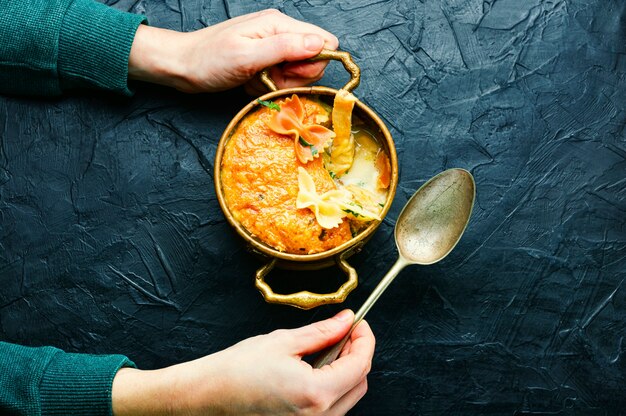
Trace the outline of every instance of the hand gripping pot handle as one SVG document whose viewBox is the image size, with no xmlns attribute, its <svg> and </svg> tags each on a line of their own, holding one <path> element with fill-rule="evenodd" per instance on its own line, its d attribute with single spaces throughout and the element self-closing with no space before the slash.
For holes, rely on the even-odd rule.
<svg viewBox="0 0 626 416">
<path fill-rule="evenodd" d="M 348 252 L 344 252 L 334 257 L 337 264 L 345 273 L 349 278 L 336 292 L 328 294 L 320 294 L 307 291 L 303 291 L 291 294 L 278 294 L 274 292 L 265 280 L 265 278 L 275 265 L 278 259 L 274 259 L 257 270 L 256 275 L 255 284 L 264 297 L 265 301 L 269 303 L 282 304 L 296 307 L 302 309 L 310 309 L 327 304 L 342 303 L 351 291 L 355 289 L 358 283 L 358 275 L 355 269 L 349 265 L 346 259 Z"/>
<path fill-rule="evenodd" d="M 347 84 L 342 88 L 349 92 L 353 91 L 360 83 L 360 69 L 352 59 L 351 55 L 345 51 L 336 51 L 324 49 L 316 56 L 306 60 L 305 61 L 313 62 L 323 60 L 334 60 L 341 61 L 344 67 L 351 77 Z M 278 88 L 269 74 L 269 68 L 265 68 L 260 74 L 260 78 L 264 85 L 268 87 L 270 91 L 277 91 Z"/>
</svg>

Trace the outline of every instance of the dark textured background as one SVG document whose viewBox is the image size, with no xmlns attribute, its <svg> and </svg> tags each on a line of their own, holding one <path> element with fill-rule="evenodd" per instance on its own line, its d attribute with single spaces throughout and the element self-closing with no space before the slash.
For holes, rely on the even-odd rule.
<svg viewBox="0 0 626 416">
<path fill-rule="evenodd" d="M 622 1 L 456 0 L 296 1 L 124 0 L 108 2 L 118 8 L 146 14 L 152 25 L 187 31 L 270 6 L 334 32 L 362 69 L 363 82 L 355 93 L 383 117 L 395 138 L 401 171 L 399 188 L 389 216 L 363 251 L 351 259 L 360 273 L 360 286 L 344 304 L 356 310 L 395 259 L 392 226 L 402 206 L 423 181 L 449 166 L 469 169 L 477 180 L 477 203 L 468 231 L 450 257 L 438 265 L 405 269 L 368 317 L 378 341 L 368 394 L 352 412 L 359 415 L 532 414 L 617 414 L 626 407 L 625 338 L 626 332 L 626 101 L 626 3 Z M 253 273 L 260 265 L 225 222 L 214 195 L 212 171 L 216 144 L 226 124 L 249 99 L 240 93 L 191 96 L 141 84 L 134 99 L 97 94 L 76 94 L 53 100 L 0 97 L 0 339 L 31 345 L 53 345 L 72 351 L 127 354 L 143 369 L 187 360 L 227 347 L 242 338 L 331 316 L 340 305 L 307 311 L 265 304 L 253 285 Z M 271 272 L 277 289 L 332 288 L 344 277 L 335 269 L 314 273 Z M 333 63 L 322 83 L 338 88 L 347 78 L 340 65 Z"/>
</svg>

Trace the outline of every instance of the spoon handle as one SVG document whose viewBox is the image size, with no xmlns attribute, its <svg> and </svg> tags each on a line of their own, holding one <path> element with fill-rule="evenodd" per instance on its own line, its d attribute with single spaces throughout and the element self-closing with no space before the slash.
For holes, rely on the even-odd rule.
<svg viewBox="0 0 626 416">
<path fill-rule="evenodd" d="M 320 368 L 333 362 L 339 355 L 352 333 L 354 329 L 363 319 L 366 314 L 371 308 L 389 285 L 403 268 L 410 264 L 407 260 L 400 255 L 396 262 L 382 279 L 355 315 L 354 321 L 348 333 L 335 345 L 322 351 L 313 364 L 313 368 Z"/>
</svg>

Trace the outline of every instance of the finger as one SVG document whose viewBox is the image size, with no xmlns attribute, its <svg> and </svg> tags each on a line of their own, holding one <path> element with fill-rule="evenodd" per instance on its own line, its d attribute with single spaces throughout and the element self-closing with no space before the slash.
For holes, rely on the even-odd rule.
<svg viewBox="0 0 626 416">
<path fill-rule="evenodd" d="M 349 354 L 350 352 L 351 345 L 351 341 L 352 340 L 348 339 L 341 352 L 340 351 L 339 357 L 341 357 Z"/>
<path fill-rule="evenodd" d="M 270 70 L 270 74 L 276 85 L 278 89 L 282 89 L 295 87 L 306 86 L 318 80 L 323 76 L 323 72 L 317 76 L 312 78 L 305 78 L 299 77 L 285 76 L 279 68 L 274 67 Z"/>
<path fill-rule="evenodd" d="M 344 310 L 332 318 L 321 321 L 302 327 L 287 331 L 289 338 L 286 342 L 286 346 L 291 353 L 301 356 L 307 355 L 321 350 L 326 347 L 334 344 L 340 340 L 348 331 L 354 319 L 354 315 L 352 311 L 348 310 Z"/>
<path fill-rule="evenodd" d="M 361 321 L 355 328 L 352 333 L 350 337 L 346 342 L 339 355 L 339 359 L 344 356 L 349 355 L 352 349 L 352 340 L 358 337 L 365 336 L 369 336 L 368 333 L 371 333 L 371 329 L 366 321 Z M 374 348 L 375 346 L 375 337 L 374 340 Z M 366 332 L 363 335 L 362 332 Z M 373 337 L 373 333 L 370 335 Z"/>
<path fill-rule="evenodd" d="M 328 63 L 328 61 L 319 61 L 317 62 L 291 62 L 284 65 L 281 70 L 285 76 L 294 77 L 304 78 L 317 79 L 321 78 Z"/>
<path fill-rule="evenodd" d="M 327 413 L 329 416 L 340 415 L 345 415 L 349 410 L 353 408 L 356 404 L 367 392 L 368 386 L 367 378 L 364 378 L 360 383 L 347 393 L 331 406 Z"/>
<path fill-rule="evenodd" d="M 376 340 L 371 328 L 366 320 L 362 320 L 354 329 L 351 334 L 350 341 L 351 341 L 350 352 L 356 350 L 359 354 L 363 353 L 371 360 L 374 352 Z"/>
<path fill-rule="evenodd" d="M 371 368 L 371 363 L 375 346 L 375 338 L 369 326 L 366 321 L 361 321 L 354 330 L 351 335 L 351 343 L 349 352 L 330 364 L 316 370 L 316 371 L 323 385 L 333 386 L 335 393 L 344 394 L 350 390 L 368 374 Z"/>
<path fill-rule="evenodd" d="M 263 68 L 275 65 L 284 62 L 298 61 L 310 58 L 316 55 L 322 50 L 324 43 L 323 38 L 315 34 L 304 34 L 294 33 L 292 34 L 278 34 L 264 38 L 251 40 L 248 50 L 248 60 L 255 63 L 258 68 Z"/>
<path fill-rule="evenodd" d="M 245 23 L 245 31 L 249 36 L 259 38 L 265 38 L 273 35 L 286 34 L 290 35 L 297 34 L 314 34 L 324 38 L 324 47 L 333 50 L 337 49 L 339 42 L 336 36 L 316 25 L 301 21 L 293 18 L 273 9 L 269 9 L 258 13 L 255 17 L 238 23 Z"/>
<path fill-rule="evenodd" d="M 280 90 L 281 89 L 292 88 L 297 87 L 308 86 L 318 79 L 290 78 L 286 78 L 276 84 Z"/>
<path fill-rule="evenodd" d="M 271 75 L 271 77 L 274 81 L 278 89 L 292 88 L 295 87 L 307 86 L 317 81 L 322 78 L 324 74 L 323 72 L 317 76 L 312 78 L 288 77 L 284 76 L 280 74 L 276 76 Z M 257 77 L 254 77 L 244 85 L 245 92 L 252 96 L 258 96 L 266 94 L 271 90 Z M 278 68 L 277 71 L 280 71 Z"/>
<path fill-rule="evenodd" d="M 268 87 L 264 85 L 258 77 L 254 77 L 244 85 L 244 89 L 247 94 L 254 97 L 258 97 L 265 94 L 269 92 Z"/>
<path fill-rule="evenodd" d="M 280 90 L 281 89 L 296 87 L 306 86 L 320 79 L 323 75 L 323 73 L 314 78 L 299 78 L 285 77 L 281 75 L 277 76 L 272 76 L 272 80 L 279 80 L 274 82 Z M 257 97 L 265 94 L 270 91 L 266 85 L 257 77 L 254 77 L 244 85 L 244 89 L 248 95 Z"/>
</svg>

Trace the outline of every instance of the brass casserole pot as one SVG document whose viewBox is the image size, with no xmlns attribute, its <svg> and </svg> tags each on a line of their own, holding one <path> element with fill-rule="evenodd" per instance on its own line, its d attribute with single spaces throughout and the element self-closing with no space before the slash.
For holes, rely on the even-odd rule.
<svg viewBox="0 0 626 416">
<path fill-rule="evenodd" d="M 247 243 L 252 252 L 267 260 L 266 264 L 257 270 L 255 282 L 267 302 L 289 305 L 303 309 L 309 309 L 326 304 L 343 302 L 351 291 L 357 286 L 358 275 L 355 269 L 347 263 L 347 258 L 360 250 L 364 243 L 369 239 L 380 224 L 380 221 L 373 221 L 363 230 L 350 240 L 330 250 L 314 254 L 294 254 L 281 252 L 264 243 L 252 235 L 235 219 L 226 203 L 221 178 L 222 158 L 228 141 L 241 120 L 260 106 L 257 100 L 253 100 L 240 111 L 227 126 L 220 139 L 216 153 L 214 172 L 214 179 L 217 198 L 227 220 Z M 328 267 L 336 263 L 347 275 L 348 279 L 335 293 L 321 294 L 303 291 L 292 294 L 278 294 L 273 292 L 271 288 L 265 281 L 267 274 L 275 267 L 294 270 L 314 270 Z M 392 203 L 396 190 L 398 179 L 398 164 L 394 143 L 389 131 L 383 122 L 369 107 L 357 100 L 354 107 L 353 114 L 360 118 L 381 143 L 389 156 L 391 175 L 387 198 L 380 218 L 385 217 Z M 337 90 L 323 86 L 301 87 L 278 90 L 265 69 L 261 74 L 261 80 L 272 91 L 258 98 L 261 100 L 272 100 L 297 94 L 301 96 L 314 96 L 332 103 Z M 357 87 L 360 81 L 360 70 L 347 52 L 325 50 L 310 60 L 340 60 L 352 77 L 343 89 L 350 91 Z"/>
</svg>

